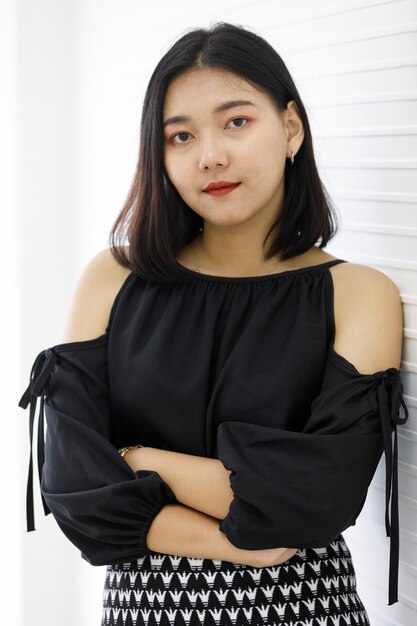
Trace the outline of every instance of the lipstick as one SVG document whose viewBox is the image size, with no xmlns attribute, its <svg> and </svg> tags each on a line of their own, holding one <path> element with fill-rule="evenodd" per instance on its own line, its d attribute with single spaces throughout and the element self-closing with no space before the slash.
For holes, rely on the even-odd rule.
<svg viewBox="0 0 417 626">
<path fill-rule="evenodd" d="M 222 187 L 215 189 L 214 188 L 205 192 L 209 194 L 209 195 L 218 196 L 223 196 L 230 193 L 238 187 L 239 187 L 240 183 L 237 184 L 223 187 Z"/>
</svg>

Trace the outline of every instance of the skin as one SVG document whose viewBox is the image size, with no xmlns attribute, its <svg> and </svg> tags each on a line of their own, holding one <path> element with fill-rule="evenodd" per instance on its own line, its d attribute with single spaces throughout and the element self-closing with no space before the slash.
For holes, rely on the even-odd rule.
<svg viewBox="0 0 417 626">
<path fill-rule="evenodd" d="M 197 266 L 203 273 L 227 276 L 256 276 L 319 264 L 335 258 L 315 246 L 303 254 L 286 261 L 276 258 L 264 260 L 261 242 L 280 209 L 284 196 L 284 165 L 292 150 L 295 158 L 305 136 L 295 102 L 290 101 L 285 112 L 278 112 L 268 97 L 241 78 L 228 72 L 210 69 L 201 69 L 180 75 L 169 86 L 164 103 L 163 120 L 183 114 L 192 120 L 165 127 L 164 164 L 167 174 L 183 199 L 204 221 L 204 232 L 180 251 L 177 261 L 193 269 Z M 145 447 L 127 452 L 124 458 L 133 471 L 144 469 L 157 471 L 173 490 L 181 505 L 166 505 L 155 517 L 149 529 L 147 544 L 151 550 L 170 554 L 229 560 L 259 567 L 283 563 L 296 553 L 296 548 L 276 548 L 260 551 L 238 550 L 218 529 L 218 520 L 226 517 L 233 495 L 229 481 L 230 473 L 219 460 Z M 354 263 L 343 263 L 330 268 L 334 287 L 335 350 L 364 374 L 400 366 L 402 346 L 403 319 L 400 293 L 394 282 L 382 272 Z M 64 341 L 80 341 L 101 335 L 105 331 L 114 299 L 130 271 L 119 265 L 107 248 L 92 259 L 81 276 L 73 301 Z M 226 196 L 216 197 L 202 192 L 207 183 L 221 179 L 241 183 L 239 188 Z M 250 100 L 256 106 L 241 106 L 219 113 L 213 113 L 214 108 L 224 102 L 238 99 Z M 230 122 L 238 118 L 247 118 L 248 122 Z M 125 442 L 130 446 L 139 442 Z"/>
<path fill-rule="evenodd" d="M 286 160 L 292 152 L 296 155 L 303 141 L 304 131 L 295 101 L 290 101 L 285 112 L 279 112 L 269 97 L 235 74 L 221 70 L 206 68 L 187 72 L 177 77 L 167 89 L 163 111 L 163 119 L 184 115 L 192 121 L 170 124 L 164 128 L 164 165 L 168 176 L 182 198 L 204 221 L 203 233 L 181 251 L 176 261 L 186 264 L 196 259 L 202 272 L 220 275 L 247 276 L 266 274 L 295 267 L 301 258 L 283 262 L 276 258 L 264 261 L 262 242 L 284 200 L 284 170 Z M 202 190 L 208 183 L 220 180 L 242 183 L 230 194 L 218 197 L 212 196 Z M 248 100 L 254 105 L 241 105 L 219 113 L 213 112 L 217 105 L 232 100 Z"/>
</svg>

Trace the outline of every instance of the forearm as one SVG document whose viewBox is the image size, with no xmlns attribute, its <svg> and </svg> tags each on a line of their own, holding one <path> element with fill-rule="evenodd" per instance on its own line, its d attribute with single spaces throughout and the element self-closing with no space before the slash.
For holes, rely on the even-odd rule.
<svg viewBox="0 0 417 626">
<path fill-rule="evenodd" d="M 269 567 L 286 562 L 296 553 L 297 549 L 283 548 L 260 550 L 246 550 L 235 547 L 219 529 L 218 520 L 205 514 L 177 503 L 165 505 L 154 518 L 148 530 L 146 541 L 148 548 L 154 552 L 186 557 L 219 560 L 248 565 L 254 567 Z"/>
<path fill-rule="evenodd" d="M 161 477 L 171 488 L 180 503 L 195 510 L 218 519 L 223 519 L 227 516 L 233 495 L 229 480 L 230 471 L 225 468 L 220 460 L 147 447 L 129 451 L 125 458 L 133 471 L 145 469 L 157 471 Z"/>
<path fill-rule="evenodd" d="M 168 504 L 161 509 L 154 519 L 149 529 L 146 542 L 149 549 L 155 552 L 179 556 L 224 560 L 238 563 L 248 551 L 238 549 L 229 542 L 224 533 L 219 530 L 218 520 L 203 513 L 179 504 Z"/>
</svg>

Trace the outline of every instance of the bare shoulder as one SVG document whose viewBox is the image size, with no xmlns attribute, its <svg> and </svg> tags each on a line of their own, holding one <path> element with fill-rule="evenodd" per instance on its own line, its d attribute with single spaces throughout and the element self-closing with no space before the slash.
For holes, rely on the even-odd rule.
<svg viewBox="0 0 417 626">
<path fill-rule="evenodd" d="M 132 270 L 120 264 L 113 255 L 110 249 L 106 248 L 97 253 L 86 265 L 78 281 L 72 301 L 63 342 L 81 341 L 92 339 L 104 334 L 108 324 L 111 309 L 117 294 Z M 124 248 L 128 256 L 128 247 Z"/>
<path fill-rule="evenodd" d="M 388 276 L 380 271 L 368 266 L 349 262 L 350 263 L 340 263 L 329 268 L 333 278 L 334 289 L 338 291 L 340 296 L 346 295 L 348 297 L 352 296 L 352 291 L 358 290 L 367 292 L 370 289 L 374 296 L 378 295 L 382 290 L 385 296 L 390 293 L 394 296 L 400 296 L 399 289 L 393 280 Z"/>
<path fill-rule="evenodd" d="M 334 312 L 336 328 L 334 346 L 334 350 L 356 366 L 359 372 L 367 374 L 393 367 L 399 368 L 401 361 L 403 333 L 403 312 L 400 292 L 394 281 L 384 273 L 371 267 L 353 263 L 340 263 L 330 268 L 334 289 Z"/>
</svg>

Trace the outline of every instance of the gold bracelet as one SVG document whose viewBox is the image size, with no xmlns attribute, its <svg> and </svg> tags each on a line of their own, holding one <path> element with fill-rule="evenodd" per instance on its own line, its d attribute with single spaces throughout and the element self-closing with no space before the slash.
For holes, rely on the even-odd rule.
<svg viewBox="0 0 417 626">
<path fill-rule="evenodd" d="M 119 452 L 122 457 L 124 458 L 125 454 L 130 450 L 139 448 L 144 446 L 140 444 L 138 444 L 134 446 L 123 447 L 118 449 Z"/>
</svg>

